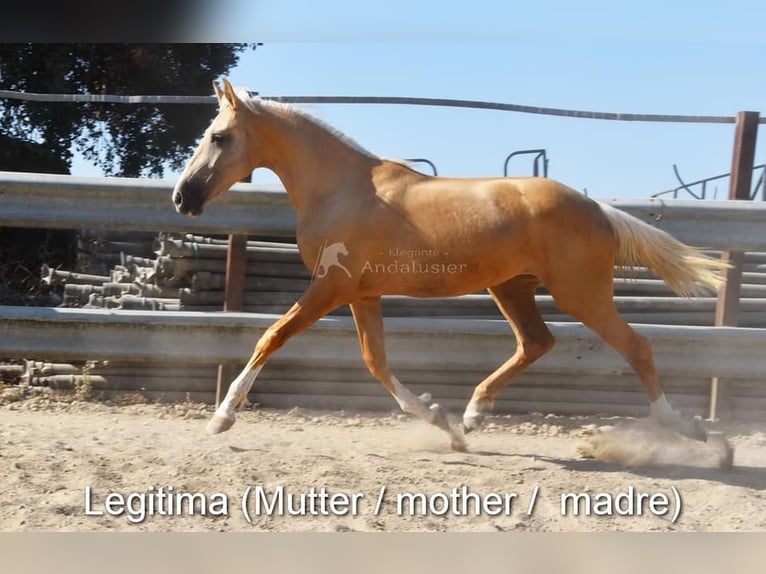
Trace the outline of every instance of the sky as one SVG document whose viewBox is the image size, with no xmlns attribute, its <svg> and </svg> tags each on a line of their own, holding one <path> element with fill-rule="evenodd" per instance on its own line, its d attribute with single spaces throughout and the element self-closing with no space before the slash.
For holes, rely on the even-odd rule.
<svg viewBox="0 0 766 574">
<path fill-rule="evenodd" d="M 766 111 L 766 37 L 763 26 L 766 3 L 746 2 L 592 2 L 497 2 L 481 0 L 457 4 L 390 0 L 385 3 L 224 0 L 200 37 L 213 41 L 259 41 L 265 44 L 245 53 L 229 75 L 231 82 L 269 96 L 396 96 L 467 99 L 547 107 L 608 112 L 734 116 L 740 110 Z M 464 177 L 502 176 L 505 156 L 520 149 L 545 148 L 549 162 L 548 175 L 596 198 L 642 198 L 676 185 L 673 163 L 687 182 L 730 171 L 734 133 L 734 124 L 712 125 L 624 122 L 541 116 L 502 111 L 392 105 L 328 104 L 306 106 L 308 110 L 379 156 L 394 158 L 424 157 L 435 163 L 440 175 Z M 510 165 L 511 175 L 532 175 L 530 158 L 517 158 Z M 78 159 L 72 169 L 75 175 L 100 175 L 99 170 Z M 252 180 L 257 183 L 278 183 L 275 175 L 258 169 Z M 756 163 L 766 163 L 764 134 L 756 150 Z M 718 185 L 718 197 L 726 198 L 727 182 Z"/>
</svg>

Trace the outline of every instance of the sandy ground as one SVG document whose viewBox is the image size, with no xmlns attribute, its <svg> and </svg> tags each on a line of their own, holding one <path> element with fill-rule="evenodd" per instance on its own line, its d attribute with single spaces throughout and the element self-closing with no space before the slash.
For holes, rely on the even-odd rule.
<svg viewBox="0 0 766 574">
<path fill-rule="evenodd" d="M 704 444 L 661 433 L 644 422 L 621 418 L 532 416 L 490 417 L 488 426 L 468 436 L 468 452 L 450 452 L 444 433 L 399 413 L 381 415 L 254 409 L 241 412 L 231 432 L 208 437 L 203 430 L 211 408 L 194 404 L 117 406 L 96 402 L 69 402 L 36 398 L 0 404 L 0 531 L 602 531 L 766 531 L 766 423 L 707 425 L 727 436 L 735 451 L 732 469 L 719 468 L 725 453 L 719 435 Z M 191 513 L 178 493 L 204 494 L 207 514 Z M 579 493 L 579 517 L 562 511 L 562 496 Z M 180 515 L 167 515 L 167 502 L 181 499 Z M 582 452 L 602 454 L 621 463 L 583 458 Z M 285 506 L 268 508 L 280 493 Z M 592 506 L 586 515 L 586 495 Z"/>
</svg>

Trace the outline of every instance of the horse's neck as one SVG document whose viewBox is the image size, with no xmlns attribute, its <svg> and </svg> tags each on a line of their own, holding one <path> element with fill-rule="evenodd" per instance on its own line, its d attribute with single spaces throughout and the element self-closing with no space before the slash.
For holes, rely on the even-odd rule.
<svg viewBox="0 0 766 574">
<path fill-rule="evenodd" d="M 299 211 L 327 201 L 329 193 L 338 199 L 344 192 L 354 193 L 353 189 L 338 185 L 342 181 L 348 181 L 356 173 L 363 177 L 379 160 L 348 142 L 324 126 L 301 114 L 285 110 L 270 110 L 270 121 L 263 123 L 269 131 L 264 138 L 271 143 L 273 150 L 272 159 L 266 167 L 275 172 L 284 185 L 295 207 Z"/>
</svg>

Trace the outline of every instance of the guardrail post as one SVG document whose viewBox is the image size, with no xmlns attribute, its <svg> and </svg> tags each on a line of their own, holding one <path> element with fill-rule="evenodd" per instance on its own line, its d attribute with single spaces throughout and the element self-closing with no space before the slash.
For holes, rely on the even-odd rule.
<svg viewBox="0 0 766 574">
<path fill-rule="evenodd" d="M 246 269 L 247 245 L 247 236 L 234 234 L 229 236 L 228 243 L 226 265 L 224 300 L 223 311 L 242 311 L 244 302 Z"/>
<path fill-rule="evenodd" d="M 728 198 L 738 200 L 749 200 L 755 155 L 756 140 L 759 120 L 759 112 L 743 111 L 737 114 L 730 184 Z M 718 295 L 715 318 L 715 326 L 737 326 L 739 322 L 739 302 L 740 298 L 744 252 L 738 251 L 723 252 L 722 258 L 730 263 L 731 267 L 724 272 L 725 281 Z M 714 420 L 718 418 L 726 418 L 731 410 L 729 385 L 726 380 L 714 376 L 711 383 L 709 418 Z"/>
<path fill-rule="evenodd" d="M 229 235 L 227 252 L 224 299 L 223 311 L 242 311 L 244 303 L 247 249 L 247 236 L 238 234 Z M 219 364 L 216 388 L 216 407 L 220 404 L 223 394 L 223 387 L 226 381 L 232 379 L 235 374 L 236 366 L 229 364 Z M 250 182 L 252 178 L 248 176 L 242 182 Z"/>
</svg>

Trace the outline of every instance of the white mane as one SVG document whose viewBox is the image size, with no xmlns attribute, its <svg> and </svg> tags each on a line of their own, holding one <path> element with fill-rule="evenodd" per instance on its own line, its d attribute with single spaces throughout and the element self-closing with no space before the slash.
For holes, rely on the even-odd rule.
<svg viewBox="0 0 766 574">
<path fill-rule="evenodd" d="M 332 135 L 353 149 L 362 154 L 371 158 L 380 159 L 375 155 L 367 150 L 351 138 L 310 113 L 291 104 L 265 99 L 253 95 L 246 89 L 240 88 L 236 90 L 237 95 L 245 106 L 254 111 L 258 111 L 258 108 L 271 108 L 285 110 L 290 112 L 306 120 Z"/>
</svg>

